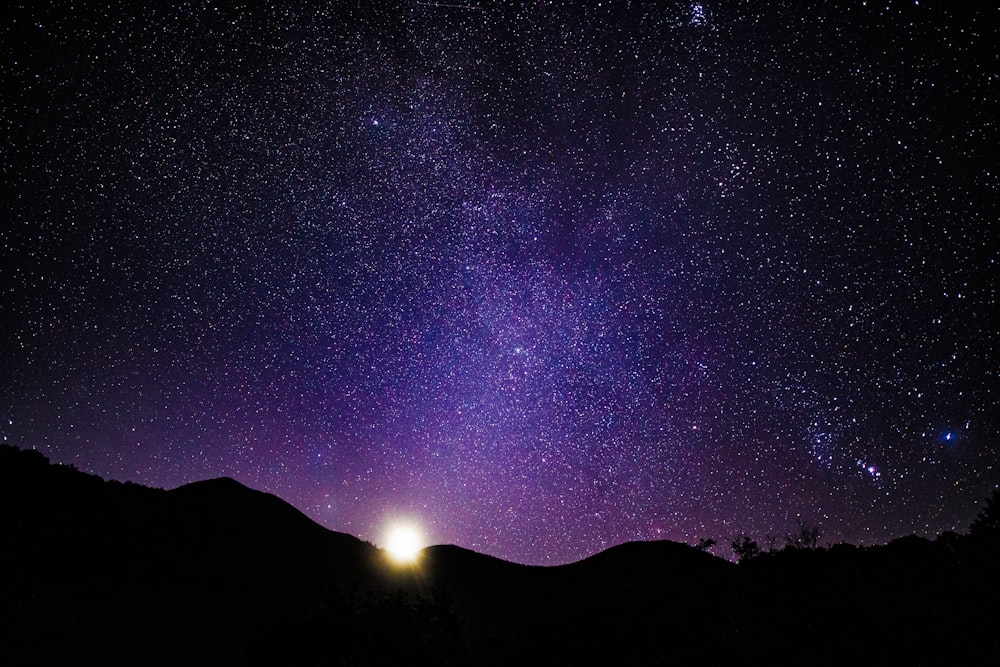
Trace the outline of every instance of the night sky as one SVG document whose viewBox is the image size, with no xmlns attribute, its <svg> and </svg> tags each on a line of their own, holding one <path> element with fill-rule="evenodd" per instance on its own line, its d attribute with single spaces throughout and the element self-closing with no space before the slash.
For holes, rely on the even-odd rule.
<svg viewBox="0 0 1000 667">
<path fill-rule="evenodd" d="M 160 3 L 27 3 L 1 19 L 3 218 L 0 237 L 0 434 L 4 441 L 105 477 L 167 488 L 224 475 L 286 499 L 323 525 L 379 543 L 387 522 L 404 518 L 422 524 L 428 538 L 528 564 L 567 563 L 626 540 L 718 538 L 717 554 L 738 534 L 786 535 L 802 523 L 820 528 L 820 542 L 882 543 L 899 536 L 965 529 L 1000 478 L 997 291 L 1000 182 L 1000 11 L 990 3 L 910 2 L 483 2 L 451 5 L 418 2 Z"/>
</svg>

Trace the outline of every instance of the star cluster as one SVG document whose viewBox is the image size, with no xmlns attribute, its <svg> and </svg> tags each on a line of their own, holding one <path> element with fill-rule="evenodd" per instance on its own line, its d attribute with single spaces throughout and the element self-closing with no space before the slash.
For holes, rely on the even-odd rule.
<svg viewBox="0 0 1000 667">
<path fill-rule="evenodd" d="M 2 104 L 6 221 L 0 229 L 0 432 L 4 440 L 103 476 L 168 487 L 223 474 L 283 497 L 326 526 L 377 541 L 387 521 L 401 517 L 420 522 L 430 537 L 521 562 L 560 564 L 627 540 L 783 534 L 803 523 L 819 527 L 824 541 L 881 542 L 903 534 L 963 530 L 999 479 L 997 355 L 998 10 L 934 3 L 621 2 L 352 3 L 274 2 L 265 7 L 228 3 L 27 3 L 3 18 Z"/>
</svg>

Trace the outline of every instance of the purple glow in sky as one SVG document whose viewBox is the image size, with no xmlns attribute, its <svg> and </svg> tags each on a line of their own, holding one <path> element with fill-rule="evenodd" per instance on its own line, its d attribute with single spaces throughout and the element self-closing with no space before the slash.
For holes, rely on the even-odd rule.
<svg viewBox="0 0 1000 667">
<path fill-rule="evenodd" d="M 7 221 L 0 228 L 0 432 L 5 441 L 106 477 L 166 487 L 224 474 L 286 499 L 323 525 L 377 542 L 392 521 L 413 521 L 429 538 L 521 562 L 547 564 L 571 561 L 626 540 L 782 535 L 803 524 L 819 526 L 822 542 L 875 543 L 906 534 L 965 529 L 999 478 L 997 409 L 998 10 L 929 3 L 619 3 L 271 3 L 262 9 L 204 4 L 98 7 L 48 1 L 14 9 L 2 26 Z"/>
</svg>

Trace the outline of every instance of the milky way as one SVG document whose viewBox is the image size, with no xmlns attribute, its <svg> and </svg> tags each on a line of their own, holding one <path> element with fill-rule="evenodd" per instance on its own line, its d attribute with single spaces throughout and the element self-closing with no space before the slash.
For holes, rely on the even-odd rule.
<svg viewBox="0 0 1000 667">
<path fill-rule="evenodd" d="M 521 4 L 488 1 L 460 7 L 430 3 L 273 3 L 263 8 L 194 3 L 91 7 L 34 2 L 3 19 L 2 105 L 6 219 L 0 232 L 0 414 L 4 441 L 102 476 L 165 487 L 222 475 L 281 496 L 324 525 L 377 542 L 388 520 L 422 523 L 430 538 L 526 563 L 564 563 L 627 540 L 717 538 L 722 546 L 738 534 L 785 535 L 801 524 L 819 526 L 822 542 L 880 543 L 904 534 L 964 530 L 1000 476 L 997 372 L 998 138 L 998 9 L 967 10 L 937 2 L 773 3 L 536 2 Z"/>
</svg>

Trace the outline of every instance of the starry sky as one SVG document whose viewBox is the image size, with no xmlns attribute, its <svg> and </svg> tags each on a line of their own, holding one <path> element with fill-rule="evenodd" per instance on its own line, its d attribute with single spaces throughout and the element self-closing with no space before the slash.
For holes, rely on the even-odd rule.
<svg viewBox="0 0 1000 667">
<path fill-rule="evenodd" d="M 28 2 L 8 10 L 0 31 L 4 223 L 0 229 L 0 430 L 4 441 L 105 477 L 165 487 L 223 475 L 284 498 L 325 526 L 379 543 L 386 522 L 406 518 L 422 525 L 430 542 L 455 544 L 522 563 L 564 564 L 626 540 L 718 538 L 717 554 L 738 534 L 785 535 L 804 523 L 821 529 L 820 543 L 878 544 L 899 536 L 965 529 L 1000 478 L 997 296 L 1000 84 L 999 11 L 990 3 L 910 2 L 457 2 L 108 3 Z"/>
</svg>

